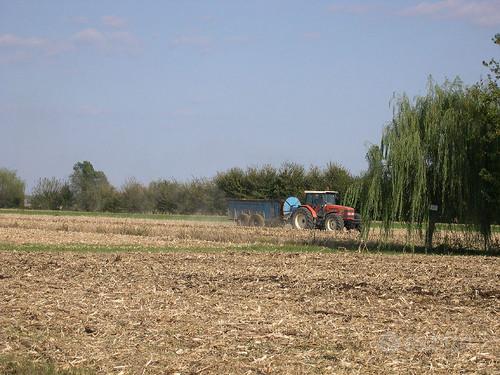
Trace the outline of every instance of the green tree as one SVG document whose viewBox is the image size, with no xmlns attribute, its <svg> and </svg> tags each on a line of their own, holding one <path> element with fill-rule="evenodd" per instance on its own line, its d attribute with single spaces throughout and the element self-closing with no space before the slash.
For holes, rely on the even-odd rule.
<svg viewBox="0 0 500 375">
<path fill-rule="evenodd" d="M 223 172 L 219 172 L 215 177 L 215 182 L 219 189 L 225 193 L 228 198 L 238 198 L 236 199 L 248 198 L 247 193 L 248 195 L 246 180 L 246 175 L 244 171 L 240 168 L 231 168 L 230 170 Z"/>
<path fill-rule="evenodd" d="M 4 168 L 0 168 L 0 208 L 15 208 L 24 206 L 25 190 L 25 183 L 17 176 L 16 172 Z"/>
<path fill-rule="evenodd" d="M 175 181 L 163 180 L 152 182 L 149 186 L 149 193 L 151 197 L 155 212 L 186 214 L 194 214 L 198 213 L 205 214 L 224 214 L 226 207 L 225 195 L 217 186 L 212 179 L 195 179 L 191 181 L 183 183 Z"/>
<path fill-rule="evenodd" d="M 153 208 L 155 212 L 164 213 L 175 213 L 178 211 L 179 203 L 178 199 L 177 199 L 179 187 L 178 183 L 174 181 L 162 180 L 150 182 L 148 189 L 153 203 Z"/>
<path fill-rule="evenodd" d="M 75 163 L 73 168 L 73 172 L 70 176 L 70 185 L 75 201 L 76 208 L 80 210 L 89 211 L 114 211 L 117 207 L 117 199 L 115 190 L 109 183 L 104 172 L 95 170 L 92 164 L 88 161 L 84 161 Z"/>
<path fill-rule="evenodd" d="M 486 80 L 482 80 L 468 89 L 468 94 L 472 102 L 476 103 L 474 116 L 476 120 L 477 124 L 475 135 L 478 139 L 477 149 L 473 150 L 477 153 L 476 161 L 479 172 L 479 179 L 475 182 L 478 186 L 480 193 L 477 204 L 481 206 L 485 213 L 477 218 L 484 232 L 489 232 L 489 223 L 494 222 L 499 224 L 500 216 L 500 113 L 499 109 L 500 105 L 500 89 L 498 85 L 500 78 L 500 63 L 493 58 L 487 63 L 482 63 L 489 68 L 491 73 Z M 500 34 L 496 34 L 492 41 L 498 46 L 500 46 Z"/>
<path fill-rule="evenodd" d="M 131 178 L 123 185 L 120 191 L 120 210 L 127 212 L 147 212 L 152 210 L 152 204 L 148 190 L 148 189 L 133 178 Z"/>
<path fill-rule="evenodd" d="M 225 212 L 226 203 L 223 194 L 211 179 L 202 179 L 194 179 L 187 183 L 181 185 L 181 190 L 180 199 L 182 206 L 181 213 L 213 214 L 221 214 Z"/>
<path fill-rule="evenodd" d="M 490 61 L 483 61 L 483 65 L 490 69 L 490 73 L 488 76 L 488 81 L 493 82 L 497 82 L 500 78 L 500 62 L 496 61 L 493 57 Z M 497 33 L 492 39 L 492 40 L 495 44 L 500 46 L 500 33 Z"/>
<path fill-rule="evenodd" d="M 350 172 L 345 168 L 339 164 L 329 162 L 324 171 L 324 177 L 323 188 L 326 190 L 337 190 L 343 197 L 349 187 L 354 183 L 354 179 Z"/>
<path fill-rule="evenodd" d="M 61 209 L 67 209 L 71 207 L 72 201 L 72 197 L 71 192 L 67 183 L 54 177 L 50 178 L 40 178 L 33 190 L 31 197 L 31 204 L 33 208 L 54 210 Z"/>
<path fill-rule="evenodd" d="M 498 141 L 500 118 L 500 102 L 493 100 L 488 88 L 480 84 L 469 90 L 458 79 L 440 86 L 430 82 L 427 96 L 417 97 L 413 103 L 405 94 L 395 100 L 393 120 L 384 130 L 380 146 L 371 148 L 368 157 L 370 164 L 367 183 L 368 188 L 364 200 L 364 216 L 370 219 L 382 219 L 387 231 L 394 220 L 426 227 L 426 248 L 431 248 L 436 221 L 452 222 L 457 221 L 475 226 L 483 235 L 485 247 L 489 246 L 492 221 L 499 209 L 491 203 L 498 197 L 498 178 L 494 171 L 500 164 L 498 157 Z"/>
<path fill-rule="evenodd" d="M 304 190 L 308 189 L 319 190 L 338 190 L 342 195 L 352 183 L 354 179 L 347 169 L 336 163 L 330 163 L 324 168 L 312 166 L 306 171 L 303 166 L 293 163 L 285 163 L 278 169 L 266 164 L 264 167 L 250 167 L 245 170 L 238 168 L 233 168 L 225 172 L 219 172 L 214 180 L 219 189 L 225 193 L 227 197 L 241 199 L 284 199 L 289 196 L 302 196 Z"/>
<path fill-rule="evenodd" d="M 305 182 L 305 170 L 303 166 L 295 163 L 290 162 L 286 162 L 282 164 L 277 173 L 278 173 L 277 177 L 275 181 L 274 193 L 275 197 L 280 198 L 292 196 L 298 196 L 302 194 L 304 190 Z"/>
</svg>

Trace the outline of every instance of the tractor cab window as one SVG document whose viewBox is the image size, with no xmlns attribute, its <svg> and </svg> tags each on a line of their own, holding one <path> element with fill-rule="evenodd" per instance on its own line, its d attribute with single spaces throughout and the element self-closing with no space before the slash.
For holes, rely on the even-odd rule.
<svg viewBox="0 0 500 375">
<path fill-rule="evenodd" d="M 305 204 L 315 207 L 322 206 L 326 204 L 338 204 L 339 200 L 337 195 L 336 194 L 314 193 L 308 193 L 310 194 L 306 194 Z"/>
<path fill-rule="evenodd" d="M 332 205 L 338 204 L 338 197 L 334 194 L 325 194 L 325 203 L 330 204 L 334 204 Z"/>
<path fill-rule="evenodd" d="M 313 193 L 311 194 L 307 194 L 306 199 L 306 204 L 307 204 L 314 207 L 322 206 L 326 203 L 324 194 L 317 193 Z"/>
<path fill-rule="evenodd" d="M 306 204 L 312 206 L 317 206 L 318 204 L 318 198 L 319 194 L 307 194 L 306 197 Z"/>
</svg>

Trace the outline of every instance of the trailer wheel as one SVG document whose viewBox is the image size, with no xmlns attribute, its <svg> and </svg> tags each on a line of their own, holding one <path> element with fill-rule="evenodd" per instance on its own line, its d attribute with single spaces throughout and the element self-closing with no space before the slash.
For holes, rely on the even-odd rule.
<svg viewBox="0 0 500 375">
<path fill-rule="evenodd" d="M 326 216 L 324 224 L 324 229 L 328 231 L 338 230 L 342 230 L 344 227 L 344 222 L 342 217 L 336 214 L 330 214 Z"/>
<path fill-rule="evenodd" d="M 249 225 L 252 226 L 259 227 L 263 227 L 265 224 L 265 220 L 263 216 L 259 214 L 254 214 L 250 216 Z"/>
<path fill-rule="evenodd" d="M 307 208 L 303 207 L 299 207 L 299 208 L 295 210 L 293 214 L 291 219 L 292 225 L 295 229 L 313 229 L 314 227 L 314 222 L 313 217 L 311 213 Z"/>
<path fill-rule="evenodd" d="M 250 215 L 246 214 L 247 213 L 243 213 L 239 215 L 237 219 L 237 225 L 242 226 L 248 226 L 249 224 L 250 219 Z"/>
</svg>

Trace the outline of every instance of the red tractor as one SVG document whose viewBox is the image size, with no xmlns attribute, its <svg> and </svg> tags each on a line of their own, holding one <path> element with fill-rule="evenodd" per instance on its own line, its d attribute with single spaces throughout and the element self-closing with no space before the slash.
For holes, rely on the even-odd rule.
<svg viewBox="0 0 500 375">
<path fill-rule="evenodd" d="M 354 208 L 340 205 L 339 202 L 338 192 L 334 191 L 305 191 L 305 203 L 294 207 L 291 217 L 291 223 L 294 228 L 299 229 L 313 229 L 315 228 L 329 230 L 341 230 L 345 228 L 349 230 L 354 229 L 361 230 L 361 216 L 355 213 Z"/>
</svg>

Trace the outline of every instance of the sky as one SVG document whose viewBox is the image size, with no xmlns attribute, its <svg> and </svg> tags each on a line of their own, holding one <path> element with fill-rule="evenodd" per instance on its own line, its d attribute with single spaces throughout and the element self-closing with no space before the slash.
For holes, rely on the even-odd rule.
<svg viewBox="0 0 500 375">
<path fill-rule="evenodd" d="M 498 48 L 490 40 L 500 29 L 500 0 L 377 1 L 261 0 L 93 1 L 45 1 L 0 0 L 0 166 L 17 172 L 30 189 L 40 177 L 68 178 L 76 161 L 88 160 L 118 188 L 131 176 L 144 183 L 164 177 L 184 181 L 199 177 L 209 177 L 232 167 L 272 165 L 278 167 L 284 162 L 323 166 L 330 162 L 340 163 L 356 175 L 366 168 L 365 154 L 370 145 L 379 143 L 382 129 L 392 117 L 391 98 L 404 92 L 411 97 L 425 94 L 429 76 L 440 83 L 459 76 L 465 84 L 472 84 L 488 74 L 481 61 L 500 57 Z"/>
</svg>

